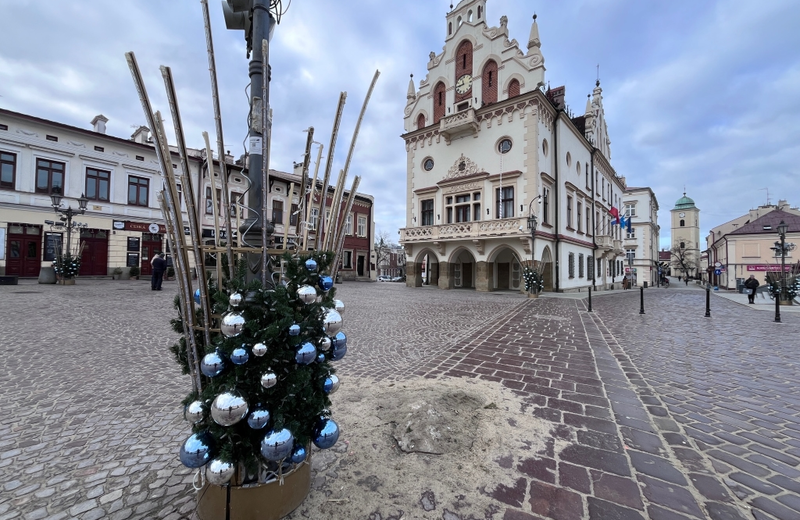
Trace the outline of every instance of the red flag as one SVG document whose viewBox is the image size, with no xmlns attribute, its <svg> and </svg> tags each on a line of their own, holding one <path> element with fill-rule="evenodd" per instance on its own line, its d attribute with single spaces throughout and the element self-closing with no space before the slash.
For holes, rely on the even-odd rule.
<svg viewBox="0 0 800 520">
<path fill-rule="evenodd" d="M 609 211 L 610 213 L 614 218 L 613 224 L 619 224 L 619 213 L 616 207 L 611 207 Z"/>
</svg>

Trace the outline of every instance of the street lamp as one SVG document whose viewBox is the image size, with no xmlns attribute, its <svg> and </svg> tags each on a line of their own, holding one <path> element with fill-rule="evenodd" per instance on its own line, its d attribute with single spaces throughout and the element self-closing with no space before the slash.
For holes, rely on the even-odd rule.
<svg viewBox="0 0 800 520">
<path fill-rule="evenodd" d="M 535 271 L 535 234 L 538 223 L 537 217 L 533 211 L 533 203 L 541 198 L 541 195 L 536 196 L 538 197 L 533 198 L 529 204 L 529 214 L 527 218 L 527 226 L 531 235 L 531 271 Z M 538 284 L 534 288 L 534 294 L 538 294 Z"/>
<path fill-rule="evenodd" d="M 77 210 L 68 205 L 66 209 L 61 207 L 62 196 L 61 188 L 56 186 L 51 191 L 51 201 L 53 209 L 56 213 L 61 215 L 60 220 L 64 223 L 67 232 L 66 249 L 68 254 L 70 250 L 71 238 L 71 232 L 73 228 L 85 227 L 87 225 L 71 221 L 74 216 L 84 214 L 88 203 L 88 199 L 83 193 L 78 200 L 79 206 Z M 62 246 L 62 257 L 63 255 L 63 244 Z"/>
<path fill-rule="evenodd" d="M 788 229 L 788 225 L 782 220 L 777 227 L 777 231 L 779 235 L 780 239 L 781 269 L 781 280 L 780 299 L 785 301 L 789 299 L 786 289 L 785 257 L 786 256 L 787 248 L 785 242 L 786 233 Z"/>
</svg>

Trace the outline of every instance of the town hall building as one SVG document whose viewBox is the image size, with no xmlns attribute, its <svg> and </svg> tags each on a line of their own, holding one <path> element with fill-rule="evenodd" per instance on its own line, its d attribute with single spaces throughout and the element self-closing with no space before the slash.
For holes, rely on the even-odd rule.
<svg viewBox="0 0 800 520">
<path fill-rule="evenodd" d="M 620 287 L 625 266 L 621 227 L 613 224 L 615 211 L 621 214 L 626 182 L 612 167 L 610 141 L 604 113 L 602 90 L 598 80 L 587 100 L 583 113 L 575 116 L 565 102 L 565 87 L 549 88 L 545 81 L 545 63 L 535 14 L 524 50 L 509 34 L 507 17 L 502 16 L 498 27 L 487 23 L 487 0 L 463 0 L 445 16 L 443 51 L 429 55 L 427 76 L 416 85 L 412 76 L 408 90 L 404 119 L 407 156 L 407 212 L 405 228 L 400 230 L 400 242 L 406 252 L 407 286 L 436 285 L 441 289 L 472 288 L 480 291 L 524 290 L 523 267 L 532 263 L 543 273 L 546 291 L 576 291 Z M 535 218 L 534 237 L 528 225 Z"/>
</svg>

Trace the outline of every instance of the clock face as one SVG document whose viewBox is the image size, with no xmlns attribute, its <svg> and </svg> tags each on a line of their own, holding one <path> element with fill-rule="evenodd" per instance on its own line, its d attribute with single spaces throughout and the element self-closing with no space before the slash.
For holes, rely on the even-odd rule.
<svg viewBox="0 0 800 520">
<path fill-rule="evenodd" d="M 683 218 L 684 216 L 685 218 L 685 214 L 684 212 L 680 212 L 679 215 L 679 217 Z"/>
<path fill-rule="evenodd" d="M 458 79 L 456 84 L 455 89 L 458 94 L 463 94 L 469 92 L 471 89 L 472 82 L 472 78 L 469 74 L 465 74 Z"/>
</svg>

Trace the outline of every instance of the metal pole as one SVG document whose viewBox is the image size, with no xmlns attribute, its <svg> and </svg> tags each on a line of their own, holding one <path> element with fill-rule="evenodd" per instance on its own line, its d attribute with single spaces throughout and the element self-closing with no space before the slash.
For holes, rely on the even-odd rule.
<svg viewBox="0 0 800 520">
<path fill-rule="evenodd" d="M 588 305 L 588 312 L 592 312 L 593 311 L 592 306 L 592 301 L 591 297 L 592 293 L 592 288 L 593 287 L 589 286 Z"/>
<path fill-rule="evenodd" d="M 774 320 L 777 324 L 781 322 L 780 307 L 780 294 L 776 294 L 774 299 L 775 301 L 775 316 Z"/>
<path fill-rule="evenodd" d="M 639 314 L 645 314 L 644 305 L 644 288 L 640 286 L 640 310 Z"/>
<path fill-rule="evenodd" d="M 781 286 L 780 297 L 783 301 L 783 299 L 788 300 L 788 295 L 786 291 L 786 283 L 785 260 L 785 231 L 781 233 L 781 265 L 782 269 L 781 274 Z"/>
<path fill-rule="evenodd" d="M 705 317 L 711 317 L 710 306 L 710 284 L 707 284 L 706 289 L 706 306 Z"/>
</svg>

